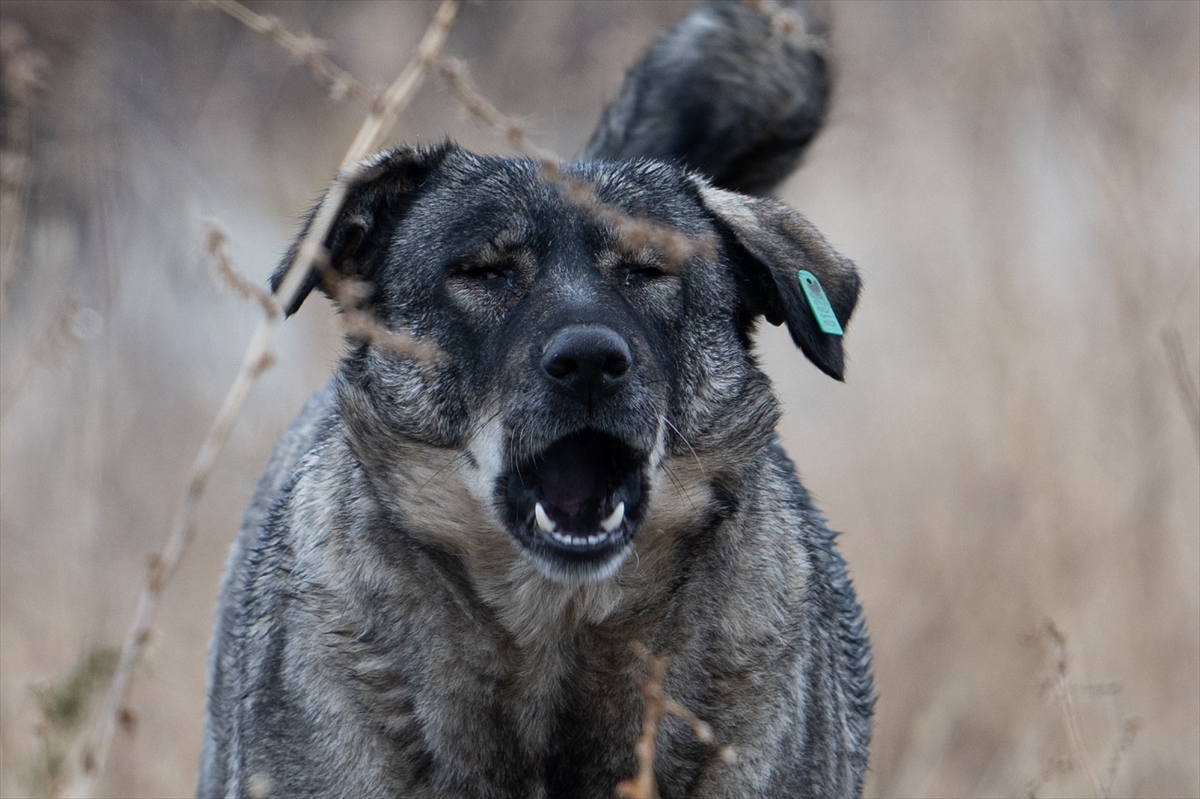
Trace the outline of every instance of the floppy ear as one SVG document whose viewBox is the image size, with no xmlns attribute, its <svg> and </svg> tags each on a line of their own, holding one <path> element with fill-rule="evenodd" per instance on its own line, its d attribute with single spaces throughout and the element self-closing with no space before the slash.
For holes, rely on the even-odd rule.
<svg viewBox="0 0 1200 799">
<path fill-rule="evenodd" d="M 731 245 L 742 296 L 742 312 L 747 324 L 761 314 L 775 326 L 785 322 L 794 342 L 815 365 L 835 379 L 843 380 L 844 362 L 841 331 L 854 311 L 861 283 L 853 263 L 835 251 L 803 216 L 778 200 L 752 197 L 716 188 L 698 177 L 696 183 L 703 206 L 713 215 Z M 828 319 L 828 308 L 821 303 L 820 294 L 824 293 L 838 326 Z M 812 276 L 819 282 L 819 288 L 812 287 Z M 807 296 L 801 280 L 809 282 Z M 801 277 L 802 269 L 811 276 Z M 825 322 L 817 319 L 824 312 Z"/>
<path fill-rule="evenodd" d="M 433 148 L 401 148 L 381 154 L 364 166 L 360 178 L 348 189 L 343 206 L 323 243 L 328 255 L 328 268 L 337 276 L 353 277 L 371 282 L 381 254 L 386 248 L 395 225 L 411 205 L 420 187 L 455 145 L 447 143 Z M 309 211 L 299 234 L 270 278 L 270 289 L 276 293 L 288 270 L 297 257 L 300 243 L 310 228 L 320 206 Z M 331 293 L 319 269 L 313 268 L 299 291 L 284 312 L 289 316 L 296 312 L 314 287 L 321 286 L 327 295 Z"/>
</svg>

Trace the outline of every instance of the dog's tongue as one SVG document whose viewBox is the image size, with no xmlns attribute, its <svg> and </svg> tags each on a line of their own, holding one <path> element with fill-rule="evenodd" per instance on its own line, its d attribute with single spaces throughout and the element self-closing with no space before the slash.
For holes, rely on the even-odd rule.
<svg viewBox="0 0 1200 799">
<path fill-rule="evenodd" d="M 593 443 L 590 447 L 584 439 L 569 439 L 555 444 L 545 452 L 538 471 L 540 480 L 542 497 L 546 505 L 573 519 L 585 514 L 597 515 L 607 490 L 604 462 L 606 456 Z"/>
</svg>

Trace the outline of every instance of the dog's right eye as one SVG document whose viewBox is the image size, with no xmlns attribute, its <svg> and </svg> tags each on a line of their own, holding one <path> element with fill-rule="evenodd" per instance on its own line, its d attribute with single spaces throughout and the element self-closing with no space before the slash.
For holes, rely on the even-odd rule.
<svg viewBox="0 0 1200 799">
<path fill-rule="evenodd" d="M 523 276 L 527 271 L 518 257 L 494 256 L 490 257 L 473 257 L 450 265 L 445 272 L 445 286 L 454 302 L 468 313 L 495 321 L 503 317 L 522 297 L 524 283 Z"/>
<path fill-rule="evenodd" d="M 515 272 L 515 267 L 511 262 L 500 262 L 468 263 L 457 265 L 451 269 L 452 276 L 487 285 L 501 286 L 512 282 Z"/>
</svg>

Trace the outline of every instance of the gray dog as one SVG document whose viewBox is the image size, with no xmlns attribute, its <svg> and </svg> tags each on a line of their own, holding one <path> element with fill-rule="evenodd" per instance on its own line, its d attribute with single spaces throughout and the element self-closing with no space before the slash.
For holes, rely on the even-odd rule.
<svg viewBox="0 0 1200 799">
<path fill-rule="evenodd" d="M 267 467 L 228 562 L 210 654 L 211 680 L 198 791 L 204 797 L 612 797 L 617 783 L 634 775 L 644 707 L 637 679 L 647 673 L 634 645 L 670 659 L 664 690 L 712 727 L 714 744 L 699 742 L 687 724 L 669 716 L 659 728 L 653 771 L 662 797 L 857 796 L 866 769 L 872 704 L 870 653 L 859 606 L 833 539 L 777 440 L 778 403 L 751 350 L 758 318 L 785 325 L 809 361 L 838 380 L 844 368 L 840 334 L 860 290 L 856 271 L 796 211 L 762 195 L 788 174 L 823 120 L 829 84 L 823 49 L 802 17 L 718 1 L 693 13 L 656 44 L 607 111 L 581 160 L 553 173 L 532 160 L 475 156 L 451 144 L 385 152 L 352 191 L 327 241 L 332 273 L 308 281 L 330 290 L 346 275 L 371 288 L 362 305 L 384 328 L 411 332 L 438 354 L 428 363 L 355 337 L 333 381 L 307 403 Z"/>
</svg>

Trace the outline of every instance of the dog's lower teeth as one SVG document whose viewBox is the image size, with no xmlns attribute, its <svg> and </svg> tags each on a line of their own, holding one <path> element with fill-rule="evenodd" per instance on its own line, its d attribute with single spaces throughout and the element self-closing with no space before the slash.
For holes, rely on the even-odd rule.
<svg viewBox="0 0 1200 799">
<path fill-rule="evenodd" d="M 624 520 L 625 508 L 625 504 L 623 501 L 618 503 L 609 516 L 601 521 L 600 524 L 605 533 L 611 533 L 617 529 Z"/>
<path fill-rule="evenodd" d="M 553 534 L 557 531 L 557 525 L 549 517 L 541 503 L 537 502 L 535 505 L 535 517 L 538 527 L 544 531 Z"/>
<path fill-rule="evenodd" d="M 625 515 L 625 502 L 619 502 L 610 514 L 600 522 L 601 531 L 588 535 L 578 535 L 567 532 L 560 532 L 558 524 L 550 518 L 541 501 L 535 503 L 534 514 L 537 527 L 559 543 L 569 546 L 594 546 L 608 540 L 624 521 Z"/>
<path fill-rule="evenodd" d="M 561 532 L 555 531 L 546 531 L 552 539 L 564 545 L 576 547 L 581 546 L 594 546 L 608 540 L 612 535 L 606 532 L 598 533 L 586 536 L 581 535 L 577 536 Z"/>
</svg>

